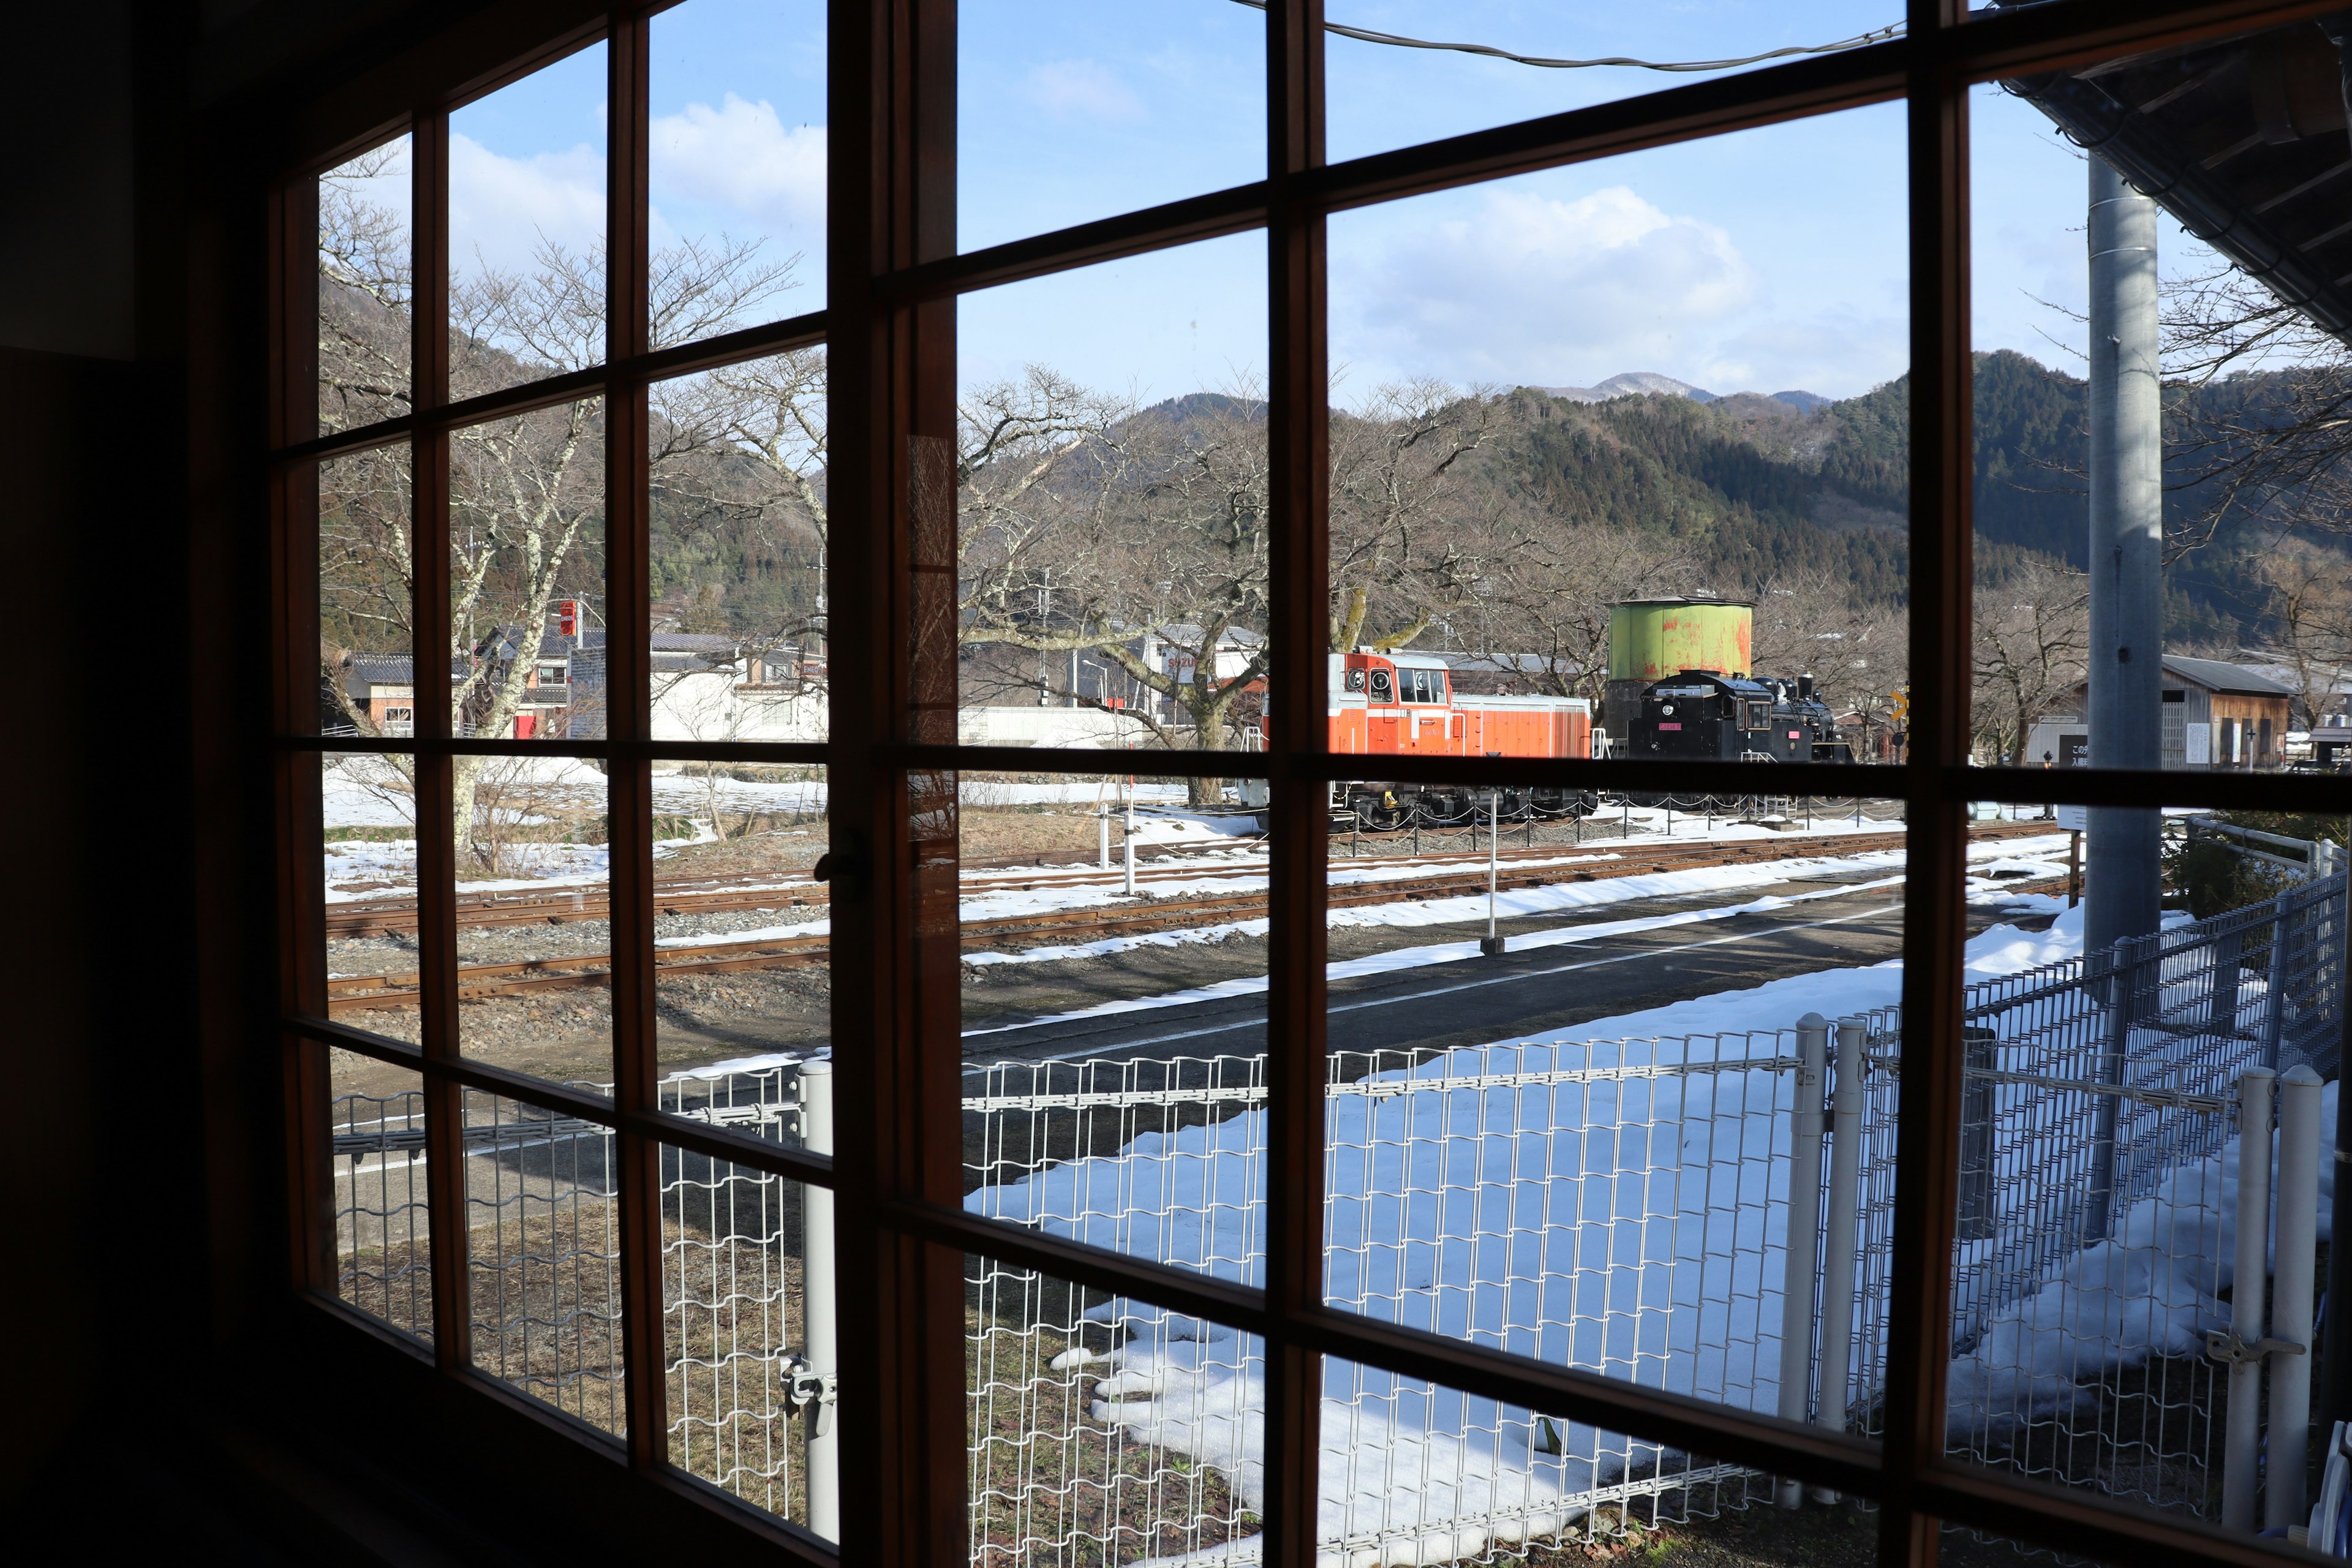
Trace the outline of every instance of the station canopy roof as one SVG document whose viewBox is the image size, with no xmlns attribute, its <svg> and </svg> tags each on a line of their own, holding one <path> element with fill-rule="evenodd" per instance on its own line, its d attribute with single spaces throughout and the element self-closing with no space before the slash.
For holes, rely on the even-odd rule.
<svg viewBox="0 0 2352 1568">
<path fill-rule="evenodd" d="M 2338 13 L 2240 37 L 2172 47 L 2003 82 L 2170 213 L 2189 231 L 2338 339 L 2352 345 L 2352 135 L 2347 134 L 2346 44 L 2352 41 L 2352 13 Z"/>
</svg>

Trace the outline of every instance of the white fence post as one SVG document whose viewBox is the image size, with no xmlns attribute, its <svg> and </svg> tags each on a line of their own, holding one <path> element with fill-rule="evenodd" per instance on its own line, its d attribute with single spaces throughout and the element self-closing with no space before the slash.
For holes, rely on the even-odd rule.
<svg viewBox="0 0 2352 1568">
<path fill-rule="evenodd" d="M 1795 1075 L 1778 1399 L 1778 1414 L 1785 1419 L 1802 1424 L 1809 1416 L 1814 1296 L 1820 1237 L 1824 1070 L 1829 1024 L 1822 1015 L 1809 1012 L 1797 1024 L 1800 1065 Z M 1777 1484 L 1775 1500 L 1780 1507 L 1792 1509 L 1802 1504 L 1803 1483 L 1785 1478 Z"/>
<path fill-rule="evenodd" d="M 2307 1522 L 2305 1476 L 2313 1361 L 2313 1314 L 2322 1080 L 2311 1068 L 2300 1064 L 2284 1074 L 2280 1083 L 2279 1149 L 2275 1199 L 2277 1237 L 2272 1299 L 2272 1338 L 2284 1343 L 2270 1357 L 2264 1528 L 2284 1528 Z"/>
<path fill-rule="evenodd" d="M 840 1541 L 839 1443 L 835 1400 L 838 1357 L 835 1297 L 835 1199 L 830 1188 L 803 1184 L 803 1359 L 818 1392 L 807 1409 L 807 1495 L 810 1530 L 829 1542 Z M 800 1077 L 803 1141 L 810 1153 L 833 1152 L 833 1104 L 830 1061 L 804 1061 Z"/>
<path fill-rule="evenodd" d="M 2252 1346 L 2263 1338 L 2268 1265 L 2273 1072 L 2257 1067 L 2242 1073 L 2239 1080 L 2238 1179 L 2231 1331 L 2240 1347 Z M 2221 1521 L 2225 1529 L 2249 1532 L 2256 1527 L 2261 1440 L 2261 1363 L 2242 1353 L 2230 1363 Z"/>
<path fill-rule="evenodd" d="M 1865 1026 L 1860 1018 L 1846 1018 L 1836 1026 L 1836 1064 L 1831 1122 L 1831 1147 L 1821 1308 L 1820 1389 L 1815 1423 L 1842 1433 L 1847 1423 L 1856 1281 L 1862 1129 L 1867 1094 L 1863 1079 Z M 1833 1505 L 1840 1495 L 1832 1489 L 1816 1488 L 1815 1500 Z"/>
</svg>

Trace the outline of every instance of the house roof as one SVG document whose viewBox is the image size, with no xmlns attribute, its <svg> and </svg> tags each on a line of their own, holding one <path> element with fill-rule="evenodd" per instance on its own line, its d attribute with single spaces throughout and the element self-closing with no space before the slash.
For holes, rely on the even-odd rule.
<svg viewBox="0 0 2352 1568">
<path fill-rule="evenodd" d="M 650 648 L 656 652 L 676 652 L 708 654 L 718 653 L 732 658 L 740 650 L 740 640 L 728 636 L 667 632 L 654 632 L 650 638 Z"/>
<path fill-rule="evenodd" d="M 2245 695 L 2293 697 L 2294 689 L 2254 668 L 2217 660 L 2167 655 L 2162 659 L 2165 671 L 2215 691 Z"/>
<path fill-rule="evenodd" d="M 347 676 L 347 688 L 359 696 L 362 687 L 382 685 L 409 685 L 414 681 L 414 657 L 406 654 L 358 654 L 352 656 Z"/>
</svg>

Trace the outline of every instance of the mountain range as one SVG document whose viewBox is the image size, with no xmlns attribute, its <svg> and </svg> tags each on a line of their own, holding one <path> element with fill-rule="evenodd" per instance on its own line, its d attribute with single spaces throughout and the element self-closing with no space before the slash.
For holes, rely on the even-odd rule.
<svg viewBox="0 0 2352 1568">
<path fill-rule="evenodd" d="M 1496 477 L 1530 489 L 1557 516 L 1669 534 L 1692 552 L 1708 586 L 1726 595 L 1752 593 L 1771 575 L 1819 569 L 1845 584 L 1855 605 L 1900 603 L 1907 593 L 1908 377 L 1899 377 L 1856 397 L 1832 400 L 1809 393 L 1716 395 L 1652 372 L 1611 376 L 1595 387 L 1524 387 L 1508 395 L 1523 401 L 1528 434 L 1496 457 Z M 1975 359 L 1975 518 L 1979 566 L 1997 575 L 2031 554 L 2055 558 L 2081 569 L 2087 562 L 2085 383 L 2011 350 L 1976 355 Z M 2266 538 L 2250 514 L 2224 513 L 2208 543 L 2170 562 L 2165 572 L 2166 638 L 2172 646 L 2229 648 L 2263 637 L 2269 596 L 2252 571 Z M 2202 386 L 2168 389 L 2168 403 L 2180 415 L 2212 398 L 2240 407 L 2263 398 L 2261 372 Z M 2164 506 L 2168 532 L 2200 519 L 2213 502 L 2207 488 L 2179 473 L 2168 479 Z"/>
<path fill-rule="evenodd" d="M 1565 386 L 1540 386 L 1532 388 L 1549 395 L 1577 403 L 1599 403 L 1627 395 L 1681 396 L 1704 405 L 1721 400 L 1718 395 L 1655 372 L 1628 372 L 1613 375 L 1591 387 Z M 1807 414 L 1830 404 L 1834 400 L 1810 391 L 1791 390 L 1765 395 Z"/>
</svg>

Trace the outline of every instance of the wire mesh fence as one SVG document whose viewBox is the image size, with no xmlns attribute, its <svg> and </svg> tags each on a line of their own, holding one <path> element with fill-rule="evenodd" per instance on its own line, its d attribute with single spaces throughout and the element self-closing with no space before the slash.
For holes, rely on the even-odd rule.
<svg viewBox="0 0 2352 1568">
<path fill-rule="evenodd" d="M 1848 1019 L 1833 1053 L 1796 1027 L 1709 1037 L 1495 1045 L 1435 1054 L 1336 1053 L 1327 1084 L 1326 1282 L 1331 1306 L 1643 1384 L 1875 1434 L 1881 1418 L 1903 1045 L 1893 1013 Z M 2217 1507 L 2226 1379 L 2203 1352 L 2228 1274 L 2238 1077 L 2250 1067 L 2332 1067 L 2342 1009 L 2342 877 L 2123 949 L 1982 981 L 1969 987 L 1951 1368 L 1952 1450 L 1979 1463 L 2210 1516 Z M 1251 1336 L 974 1256 L 965 1278 L 971 1548 L 975 1563 L 1119 1563 L 1193 1552 L 1247 1560 L 1263 1498 L 1264 1350 Z M 971 1212 L 1246 1284 L 1264 1269 L 1265 1075 L 1262 1057 L 994 1064 L 966 1072 L 962 1163 Z M 1324 1373 L 1319 1536 L 1336 1561 L 1486 1561 L 1533 1541 L 1706 1516 L 1770 1497 L 1770 1479 L 1565 1420 L 1333 1361 Z M 832 1365 L 811 1361 L 807 1196 L 796 1184 L 671 1149 L 663 1153 L 664 1301 L 672 1458 L 763 1507 L 804 1522 L 824 1499 L 809 1459 L 830 1410 Z M 592 1419 L 617 1419 L 618 1299 L 609 1287 L 610 1140 L 604 1131 L 478 1097 L 466 1131 L 478 1350 L 500 1374 Z M 345 1300 L 413 1331 L 429 1332 L 418 1097 L 338 1100 L 339 1253 Z M 666 1082 L 666 1109 L 792 1144 L 806 1141 L 804 1062 Z"/>
</svg>

